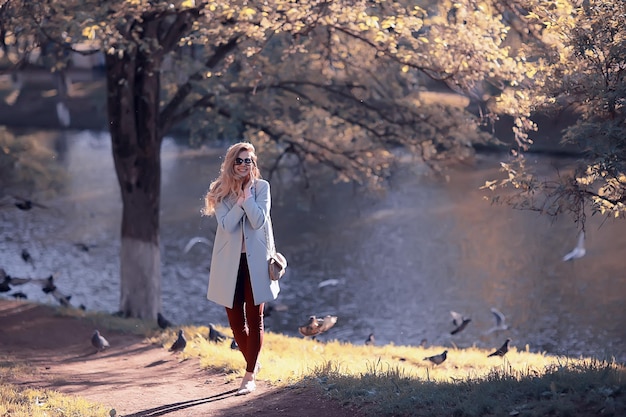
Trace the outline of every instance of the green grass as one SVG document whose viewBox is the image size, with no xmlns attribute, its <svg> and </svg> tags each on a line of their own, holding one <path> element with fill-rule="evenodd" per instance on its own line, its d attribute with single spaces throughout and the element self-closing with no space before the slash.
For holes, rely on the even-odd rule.
<svg viewBox="0 0 626 417">
<path fill-rule="evenodd" d="M 383 346 L 367 346 L 331 341 L 325 343 L 266 332 L 260 360 L 262 367 L 259 378 L 277 387 L 298 386 L 316 390 L 346 406 L 371 416 L 447 416 L 460 417 L 483 416 L 626 416 L 626 367 L 611 360 L 559 357 L 530 352 L 527 346 L 519 350 L 513 345 L 504 359 L 497 357 L 487 358 L 488 351 L 472 347 L 461 349 L 448 348 L 448 360 L 437 367 L 422 358 L 442 352 L 443 347 L 396 346 L 392 344 Z M 0 385 L 0 415 L 21 416 L 99 416 L 108 414 L 103 408 L 80 399 L 40 390 L 21 390 L 9 385 Z M 230 340 L 215 344 L 207 340 L 208 328 L 204 326 L 182 326 L 189 344 L 179 359 L 197 358 L 200 366 L 225 372 L 233 380 L 242 377 L 244 370 L 244 361 L 239 351 L 230 349 Z M 160 331 L 154 323 L 122 319 L 103 314 L 63 310 L 61 314 L 70 315 L 80 320 L 89 320 L 101 328 L 139 334 L 166 349 L 175 341 L 177 328 Z M 28 368 L 12 368 L 10 358 L 0 358 L 0 377 L 9 373 L 29 372 Z M 230 335 L 230 329 L 217 325 L 218 330 Z"/>
</svg>

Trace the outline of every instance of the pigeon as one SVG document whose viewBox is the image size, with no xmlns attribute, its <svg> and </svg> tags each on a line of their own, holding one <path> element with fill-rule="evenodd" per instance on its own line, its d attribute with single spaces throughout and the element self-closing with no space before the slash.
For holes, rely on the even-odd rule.
<svg viewBox="0 0 626 417">
<path fill-rule="evenodd" d="M 25 211 L 31 210 L 32 208 L 37 207 L 47 209 L 48 207 L 39 203 L 33 201 L 19 196 L 14 195 L 13 197 L 17 200 L 19 200 L 14 203 L 18 209 Z"/>
<path fill-rule="evenodd" d="M 333 316 L 327 315 L 323 318 L 318 318 L 314 315 L 310 316 L 307 324 L 299 327 L 299 331 L 303 336 L 315 338 L 318 335 L 328 330 L 334 326 L 337 321 L 337 316 Z"/>
<path fill-rule="evenodd" d="M 56 290 L 56 286 L 54 284 L 54 279 L 52 275 L 51 275 L 44 281 L 45 285 L 42 286 L 42 291 L 47 294 L 54 292 Z"/>
<path fill-rule="evenodd" d="M 319 332 L 320 334 L 327 331 L 335 325 L 337 321 L 337 316 L 334 316 L 326 315 L 323 319 L 319 327 Z"/>
<path fill-rule="evenodd" d="M 428 357 L 426 357 L 422 360 L 427 360 L 431 362 L 436 365 L 438 365 L 444 362 L 447 358 L 447 356 L 448 350 L 445 350 L 440 354 Z"/>
<path fill-rule="evenodd" d="M 507 338 L 503 345 L 498 349 L 492 353 L 487 356 L 488 357 L 497 356 L 504 357 L 504 355 L 508 352 L 509 348 L 509 344 L 511 340 L 510 338 Z"/>
<path fill-rule="evenodd" d="M 364 341 L 365 345 L 375 345 L 375 338 L 374 333 L 370 333 L 366 340 Z"/>
<path fill-rule="evenodd" d="M 27 200 L 23 201 L 15 202 L 15 206 L 19 209 L 25 211 L 32 209 L 33 205 L 31 201 L 30 200 Z"/>
<path fill-rule="evenodd" d="M 169 349 L 170 352 L 181 352 L 185 349 L 187 342 L 182 329 L 181 328 L 178 332 L 178 336 L 176 340 L 174 342 Z"/>
<path fill-rule="evenodd" d="M 9 284 L 11 280 L 10 276 L 6 275 L 2 281 L 0 283 L 0 292 L 7 292 L 11 291 L 11 288 Z"/>
<path fill-rule="evenodd" d="M 568 253 L 563 257 L 563 261 L 567 261 L 580 258 L 586 254 L 586 250 L 584 246 L 584 242 L 585 236 L 583 231 L 581 231 L 578 237 L 577 245 L 572 251 Z"/>
<path fill-rule="evenodd" d="M 309 317 L 309 320 L 307 324 L 299 327 L 299 333 L 306 337 L 310 336 L 314 336 L 320 333 L 319 331 L 319 327 L 320 325 L 316 316 L 313 315 Z"/>
<path fill-rule="evenodd" d="M 172 323 L 168 320 L 159 312 L 157 314 L 157 322 L 158 326 L 162 329 L 165 329 L 172 326 Z"/>
<path fill-rule="evenodd" d="M 463 315 L 454 311 L 450 311 L 450 315 L 451 314 L 453 319 L 452 322 L 455 327 L 449 334 L 454 335 L 460 332 L 465 329 L 466 326 L 471 322 L 471 318 L 464 317 Z"/>
<path fill-rule="evenodd" d="M 24 261 L 24 262 L 33 264 L 33 261 L 32 257 L 30 254 L 26 249 L 23 249 L 21 253 L 21 256 Z"/>
<path fill-rule="evenodd" d="M 327 286 L 336 286 L 340 283 L 339 279 L 328 279 L 323 281 L 322 281 L 318 284 L 318 288 L 323 288 Z"/>
<path fill-rule="evenodd" d="M 85 252 L 89 252 L 90 248 L 91 247 L 87 244 L 82 242 L 76 242 L 78 243 L 74 243 L 74 246 L 81 251 Z"/>
<path fill-rule="evenodd" d="M 60 304 L 61 306 L 66 307 L 70 307 L 70 300 L 72 296 L 70 295 L 66 295 L 62 294 L 59 290 L 55 288 L 54 290 L 49 293 L 53 295 L 53 296 Z"/>
<path fill-rule="evenodd" d="M 102 336 L 98 330 L 94 330 L 93 334 L 91 338 L 91 343 L 98 351 L 102 351 L 109 347 L 110 346 L 108 341 Z"/>
<path fill-rule="evenodd" d="M 495 319 L 495 326 L 488 330 L 487 334 L 497 331 L 507 330 L 508 326 L 505 321 L 506 319 L 503 313 L 502 313 L 498 310 L 492 306 L 491 311 Z"/>
<path fill-rule="evenodd" d="M 207 238 L 201 237 L 194 237 L 189 240 L 184 249 L 184 253 L 188 253 L 197 243 L 202 243 L 210 247 L 212 244 Z"/>
<path fill-rule="evenodd" d="M 227 339 L 229 337 L 224 334 L 216 329 L 213 323 L 209 323 L 209 331 L 208 340 L 215 343 L 221 342 Z"/>
</svg>

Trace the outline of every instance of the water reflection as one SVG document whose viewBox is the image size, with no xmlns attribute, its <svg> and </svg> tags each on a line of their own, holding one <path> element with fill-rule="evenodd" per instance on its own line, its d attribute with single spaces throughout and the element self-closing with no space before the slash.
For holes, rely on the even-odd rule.
<svg viewBox="0 0 626 417">
<path fill-rule="evenodd" d="M 514 347 L 561 354 L 615 355 L 624 362 L 626 310 L 623 306 L 626 293 L 623 250 L 626 239 L 626 223 L 590 218 L 587 233 L 587 256 L 565 264 L 561 259 L 576 243 L 577 226 L 566 218 L 555 222 L 534 213 L 515 211 L 486 203 L 478 186 L 495 176 L 500 156 L 484 156 L 472 167 L 460 169 L 447 184 L 407 171 L 395 178 L 384 198 L 365 195 L 349 185 L 334 185 L 307 191 L 286 182 L 272 181 L 274 200 L 273 215 L 280 250 L 288 256 L 291 268 L 283 281 L 279 302 L 289 309 L 267 317 L 268 330 L 294 335 L 310 314 L 340 316 L 337 324 L 325 337 L 361 343 L 373 331 L 378 343 L 417 344 L 424 339 L 433 344 L 495 348 L 510 336 Z M 26 212 L 4 209 L 0 211 L 0 265 L 12 276 L 44 277 L 57 272 L 59 286 L 72 294 L 73 305 L 84 304 L 91 310 L 116 311 L 119 297 L 119 238 L 121 206 L 108 135 L 81 131 L 66 138 L 63 157 L 59 158 L 69 171 L 68 193 L 46 202 L 52 209 Z M 211 248 L 197 244 L 187 255 L 182 250 L 191 236 L 213 237 L 214 219 L 199 217 L 205 187 L 217 174 L 222 150 L 184 150 L 167 139 L 163 147 L 161 230 L 164 314 L 173 322 L 203 324 L 209 322 L 228 323 L 223 309 L 205 300 Z M 466 330 L 452 337 L 451 309 L 473 318 Z M 490 307 L 501 309 L 511 326 L 509 330 L 486 334 L 494 323 Z M 40 290 L 24 288 L 30 299 L 51 302 Z M 35 259 L 34 266 L 23 263 L 19 254 L 26 247 Z M 80 242 L 90 245 L 86 253 L 73 245 Z M 549 161 L 538 157 L 534 162 L 540 166 L 549 166 Z M 319 283 L 331 279 L 337 284 L 319 287 Z"/>
</svg>

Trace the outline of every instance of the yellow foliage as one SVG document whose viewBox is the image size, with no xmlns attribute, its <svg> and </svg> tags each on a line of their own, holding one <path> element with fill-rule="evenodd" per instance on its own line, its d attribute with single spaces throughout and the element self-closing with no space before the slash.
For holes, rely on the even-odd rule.
<svg viewBox="0 0 626 417">
<path fill-rule="evenodd" d="M 87 38 L 91 40 L 93 40 L 95 37 L 95 29 L 97 29 L 97 26 L 95 26 L 91 25 L 93 26 L 88 26 L 83 29 L 82 31 L 82 35 Z"/>
<path fill-rule="evenodd" d="M 242 19 L 249 19 L 253 18 L 256 14 L 256 11 L 253 9 L 249 7 L 246 7 L 240 11 L 239 14 L 239 18 Z"/>
</svg>

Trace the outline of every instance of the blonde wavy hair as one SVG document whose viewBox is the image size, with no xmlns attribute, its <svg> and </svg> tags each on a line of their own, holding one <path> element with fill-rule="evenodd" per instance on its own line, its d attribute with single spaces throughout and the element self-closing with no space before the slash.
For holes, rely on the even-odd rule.
<svg viewBox="0 0 626 417">
<path fill-rule="evenodd" d="M 235 170 L 235 160 L 242 151 L 248 151 L 252 162 L 250 174 L 253 180 L 262 178 L 257 165 L 257 158 L 254 146 L 248 142 L 240 142 L 230 146 L 227 151 L 220 168 L 220 175 L 210 184 L 209 189 L 204 199 L 204 207 L 201 213 L 206 216 L 214 215 L 216 206 L 225 199 L 231 196 L 238 197 L 242 194 L 243 180 L 237 177 Z"/>
</svg>

